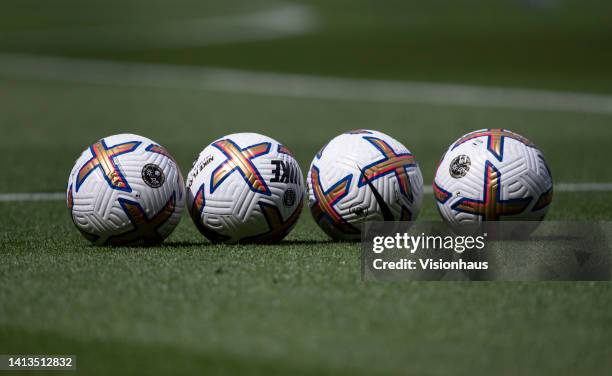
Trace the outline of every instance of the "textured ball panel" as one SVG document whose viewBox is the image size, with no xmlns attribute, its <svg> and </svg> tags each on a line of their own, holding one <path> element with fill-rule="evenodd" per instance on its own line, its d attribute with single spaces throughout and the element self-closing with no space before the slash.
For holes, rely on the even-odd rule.
<svg viewBox="0 0 612 376">
<path fill-rule="evenodd" d="M 187 178 L 188 204 L 193 221 L 201 232 L 213 242 L 235 243 L 240 242 L 277 242 L 286 236 L 296 223 L 302 208 L 305 192 L 303 177 L 298 164 L 287 147 L 269 137 L 253 133 L 228 134 L 205 147 L 194 164 Z"/>
<path fill-rule="evenodd" d="M 68 205 L 75 226 L 87 239 L 99 245 L 106 244 L 118 245 L 127 244 L 149 244 L 161 242 L 172 232 L 180 220 L 185 196 L 183 180 L 180 170 L 175 161 L 165 149 L 155 142 L 147 138 L 131 134 L 120 134 L 101 139 L 85 150 L 77 160 L 70 174 L 68 182 Z"/>
<path fill-rule="evenodd" d="M 336 239 L 351 240 L 359 239 L 361 235 L 361 226 L 365 221 L 388 220 L 414 220 L 419 214 L 422 203 L 422 176 L 416 160 L 407 148 L 398 141 L 383 133 L 371 130 L 356 130 L 337 136 L 322 148 L 312 161 L 308 175 L 309 203 L 312 215 L 322 229 L 331 237 Z"/>
<path fill-rule="evenodd" d="M 453 225 L 465 223 L 478 223 L 482 221 L 513 220 L 533 221 L 543 219 L 552 200 L 553 184 L 551 175 L 542 153 L 532 142 L 520 135 L 510 131 L 501 129 L 484 129 L 466 134 L 450 146 L 439 164 L 433 186 L 438 208 L 444 220 Z"/>
</svg>

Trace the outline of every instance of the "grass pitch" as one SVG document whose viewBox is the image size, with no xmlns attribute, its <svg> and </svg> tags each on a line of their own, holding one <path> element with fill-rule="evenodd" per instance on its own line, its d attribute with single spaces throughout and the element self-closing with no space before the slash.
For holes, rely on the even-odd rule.
<svg viewBox="0 0 612 376">
<path fill-rule="evenodd" d="M 361 283 L 358 244 L 330 242 L 305 211 L 294 231 L 279 246 L 212 246 L 197 232 L 187 215 L 163 246 L 150 248 L 98 248 L 89 246 L 74 229 L 63 202 L 2 202 L 0 221 L 0 354 L 77 354 L 78 372 L 89 375 L 128 374 L 377 374 L 607 374 L 612 366 L 612 286 L 608 283 L 460 283 L 418 282 L 391 284 Z M 453 140 L 472 129 L 499 127 L 515 130 L 534 141 L 544 152 L 556 182 L 611 182 L 612 176 L 607 157 L 612 137 L 611 116 L 579 113 L 306 99 L 222 93 L 203 90 L 132 87 L 17 78 L 0 72 L 0 147 L 3 164 L 0 192 L 63 192 L 73 161 L 88 144 L 108 134 L 131 132 L 150 137 L 172 151 L 185 174 L 200 150 L 213 139 L 232 132 L 253 131 L 269 135 L 291 147 L 305 172 L 313 156 L 328 139 L 349 129 L 372 128 L 388 133 L 409 147 L 419 162 L 427 185 L 432 180 L 437 159 Z M 237 63 L 238 46 L 214 46 L 189 50 L 111 51 L 96 57 L 185 63 L 189 53 L 204 59 L 200 63 L 324 74 L 339 74 L 338 59 L 352 60 L 349 47 L 339 48 L 328 64 L 321 62 L 318 69 L 275 58 L 292 40 L 278 40 L 244 45 L 248 52 L 259 47 L 276 51 L 269 60 Z M 543 78 L 518 74 L 518 79 L 497 70 L 498 62 L 484 62 L 481 79 L 447 68 L 445 59 L 433 68 L 449 81 L 468 82 L 524 83 L 529 86 L 599 91 L 611 77 L 609 69 L 578 71 L 575 60 L 563 60 Z M 343 17 L 319 3 L 312 3 L 327 23 L 337 28 L 293 40 L 316 50 L 349 37 L 340 29 L 352 20 L 364 26 L 363 35 L 379 35 L 380 40 L 368 44 L 383 50 L 394 43 L 389 30 L 401 23 L 386 23 L 374 13 L 369 24 Z M 612 220 L 612 192 L 558 192 L 549 213 L 549 219 Z M 363 77 L 413 78 L 418 70 L 380 71 L 377 63 L 354 65 L 346 74 Z M 581 33 L 570 33 L 574 41 L 609 35 L 592 8 L 582 9 L 593 23 Z M 591 65 L 602 52 L 576 43 L 565 54 L 584 52 Z M 426 196 L 420 219 L 437 219 L 433 198 Z M 571 8 L 550 11 L 562 20 L 572 17 Z M 549 39 L 562 40 L 563 33 L 553 27 Z M 536 54 L 536 66 L 545 65 L 547 59 Z M 513 22 L 500 23 L 513 36 Z M 473 32 L 466 25 L 462 36 L 469 39 Z M 435 28 L 421 36 L 435 39 Z M 92 56 L 75 48 L 71 55 Z M 379 28 L 387 30 L 382 36 L 373 32 Z M 379 53 L 379 59 L 395 55 Z"/>
</svg>

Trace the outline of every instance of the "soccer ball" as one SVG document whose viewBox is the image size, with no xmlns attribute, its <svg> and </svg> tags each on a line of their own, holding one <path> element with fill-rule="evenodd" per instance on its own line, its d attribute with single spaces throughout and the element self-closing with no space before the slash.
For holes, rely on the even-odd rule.
<svg viewBox="0 0 612 376">
<path fill-rule="evenodd" d="M 184 187 L 183 178 L 176 162 L 168 152 L 157 143 L 147 138 L 131 134 L 120 134 L 101 139 L 86 149 L 77 160 L 69 176 L 67 192 L 67 205 L 75 226 L 85 238 L 98 245 L 126 245 L 141 244 L 145 245 L 161 243 L 174 229 L 180 220 L 184 204 Z"/>
<path fill-rule="evenodd" d="M 355 130 L 335 137 L 317 153 L 311 164 L 308 176 L 309 204 L 314 219 L 331 238 L 343 240 L 358 240 L 361 235 L 361 225 L 367 221 L 413 221 L 418 216 L 422 202 L 423 184 L 421 172 L 415 158 L 406 147 L 396 140 L 381 132 L 370 130 Z"/>
<path fill-rule="evenodd" d="M 502 129 L 485 129 L 466 134 L 451 145 L 440 161 L 433 184 L 433 190 L 439 211 L 444 220 L 452 226 L 477 223 L 484 221 L 514 220 L 529 221 L 538 221 L 543 219 L 553 198 L 553 183 L 550 171 L 541 151 L 530 141 L 517 133 Z"/>
<path fill-rule="evenodd" d="M 304 183 L 300 167 L 288 148 L 269 137 L 254 133 L 239 133 L 225 136 L 215 141 L 203 149 L 188 176 L 186 185 L 188 192 L 188 206 L 193 221 L 202 234 L 214 243 L 271 243 L 280 241 L 292 230 L 302 210 L 305 193 Z"/>
</svg>

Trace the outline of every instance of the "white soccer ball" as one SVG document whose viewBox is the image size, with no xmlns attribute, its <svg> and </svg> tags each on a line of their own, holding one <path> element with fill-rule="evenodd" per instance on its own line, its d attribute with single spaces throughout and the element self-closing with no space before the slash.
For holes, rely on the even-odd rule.
<svg viewBox="0 0 612 376">
<path fill-rule="evenodd" d="M 172 232 L 179 222 L 184 204 L 184 187 L 183 178 L 176 162 L 168 152 L 157 143 L 147 138 L 131 134 L 120 134 L 101 139 L 85 150 L 77 160 L 68 178 L 67 203 L 74 224 L 84 237 L 97 245 L 108 245 L 155 244 L 160 243 Z"/>
<path fill-rule="evenodd" d="M 538 221 L 543 219 L 552 200 L 553 192 L 553 183 L 550 171 L 541 151 L 530 141 L 517 133 L 502 129 L 483 129 L 465 135 L 452 144 L 440 161 L 433 184 L 434 194 L 439 211 L 444 220 L 452 226 L 489 221 L 509 220 Z"/>
<path fill-rule="evenodd" d="M 205 148 L 194 163 L 187 180 L 188 205 L 193 221 L 203 235 L 213 242 L 234 243 L 271 243 L 280 241 L 292 230 L 302 210 L 305 193 L 304 183 L 301 169 L 289 149 L 272 138 L 254 133 L 239 133 L 225 136 L 215 141 Z"/>
<path fill-rule="evenodd" d="M 333 139 L 319 151 L 312 161 L 308 175 L 309 203 L 313 218 L 331 238 L 343 240 L 356 240 L 360 238 L 362 224 L 367 221 L 411 221 L 416 219 L 421 209 L 423 189 L 422 175 L 416 159 L 404 145 L 384 133 L 371 130 L 356 130 L 339 135 Z"/>
</svg>

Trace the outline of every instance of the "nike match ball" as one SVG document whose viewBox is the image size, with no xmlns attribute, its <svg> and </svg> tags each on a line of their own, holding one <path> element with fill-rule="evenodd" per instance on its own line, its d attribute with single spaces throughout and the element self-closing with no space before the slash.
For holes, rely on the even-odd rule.
<svg viewBox="0 0 612 376">
<path fill-rule="evenodd" d="M 160 243 L 172 232 L 179 222 L 184 204 L 184 183 L 179 167 L 168 151 L 154 141 L 141 136 L 130 134 L 120 134 L 101 139 L 87 148 L 77 160 L 69 176 L 67 191 L 67 205 L 72 219 L 76 227 L 85 238 L 98 245 L 147 245 Z"/>
<path fill-rule="evenodd" d="M 202 234 L 212 242 L 233 243 L 270 243 L 279 242 L 292 230 L 301 212 L 305 195 L 304 181 L 300 168 L 291 151 L 284 145 L 269 137 L 254 133 L 239 133 L 225 136 L 213 142 L 201 151 L 187 178 L 188 206 L 193 221 Z"/>
<path fill-rule="evenodd" d="M 553 195 L 553 182 L 550 171 L 542 153 L 531 141 L 516 133 L 502 129 L 485 129 L 466 134 L 453 143 L 443 156 L 438 166 L 433 184 L 434 194 L 440 214 L 445 221 L 452 225 L 479 223 L 483 221 L 517 220 L 526 221 L 541 221 L 550 207 Z"/>
<path fill-rule="evenodd" d="M 308 175 L 309 205 L 313 218 L 331 238 L 341 240 L 359 240 L 363 224 L 368 221 L 412 221 L 416 219 L 420 211 L 422 203 L 423 183 L 420 168 L 414 156 L 403 144 L 382 132 L 361 129 L 345 133 L 334 138 L 318 152 L 311 163 Z"/>
</svg>

